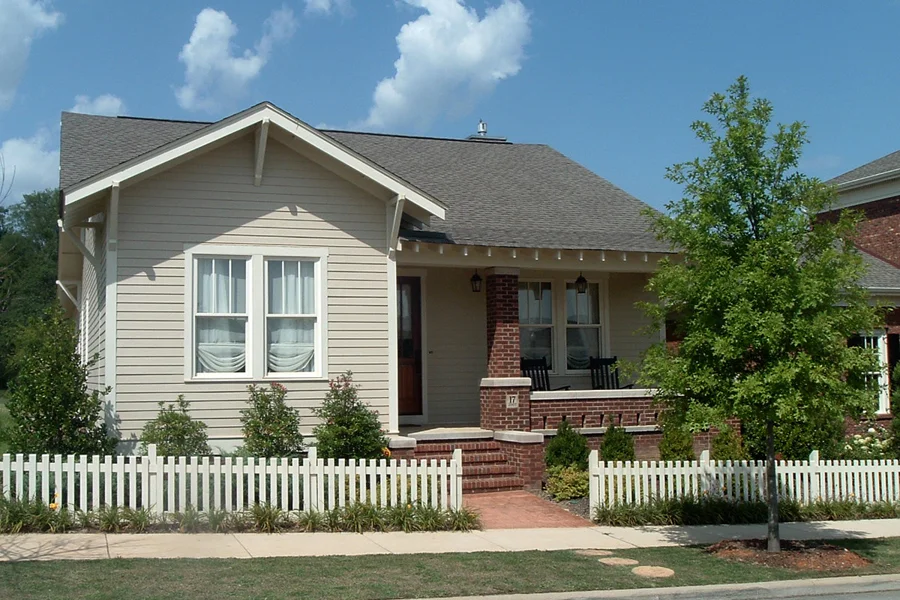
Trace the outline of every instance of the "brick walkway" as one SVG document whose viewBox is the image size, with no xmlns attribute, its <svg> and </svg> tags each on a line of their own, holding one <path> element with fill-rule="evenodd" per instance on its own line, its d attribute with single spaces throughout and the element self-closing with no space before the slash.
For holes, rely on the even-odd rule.
<svg viewBox="0 0 900 600">
<path fill-rule="evenodd" d="M 481 516 L 484 529 L 519 529 L 575 527 L 592 527 L 591 522 L 567 511 L 551 502 L 525 491 L 509 491 L 503 492 L 473 494 L 464 496 L 464 505 L 477 511 Z"/>
</svg>

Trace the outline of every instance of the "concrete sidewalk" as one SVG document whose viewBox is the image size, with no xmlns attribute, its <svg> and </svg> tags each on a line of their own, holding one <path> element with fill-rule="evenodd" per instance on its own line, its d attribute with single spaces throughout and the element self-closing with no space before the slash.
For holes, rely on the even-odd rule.
<svg viewBox="0 0 900 600">
<path fill-rule="evenodd" d="M 762 538 L 766 532 L 765 525 L 723 526 L 684 527 L 586 527 L 547 529 L 495 529 L 468 533 L 446 532 L 422 533 L 298 533 L 270 534 L 248 533 L 222 534 L 113 534 L 92 533 L 0 535 L 0 561 L 125 558 L 235 558 L 426 553 L 543 551 L 594 548 L 611 550 L 713 543 L 725 539 Z M 783 539 L 871 539 L 900 536 L 900 520 L 882 520 L 799 523 L 781 524 Z"/>
</svg>

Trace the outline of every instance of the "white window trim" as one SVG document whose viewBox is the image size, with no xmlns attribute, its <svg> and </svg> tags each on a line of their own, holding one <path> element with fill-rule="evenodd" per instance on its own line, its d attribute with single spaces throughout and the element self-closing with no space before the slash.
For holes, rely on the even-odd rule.
<svg viewBox="0 0 900 600">
<path fill-rule="evenodd" d="M 295 248 L 281 247 L 201 244 L 185 247 L 184 262 L 184 377 L 186 382 L 258 382 L 327 380 L 328 371 L 327 326 L 327 268 L 328 250 L 324 248 Z M 248 259 L 247 272 L 247 356 L 245 373 L 196 373 L 194 355 L 195 323 L 194 312 L 197 284 L 194 275 L 196 259 L 202 257 L 225 258 L 244 258 Z M 267 374 L 266 361 L 266 293 L 265 260 L 286 260 L 310 259 L 315 261 L 315 277 L 317 310 L 315 340 L 316 367 L 312 372 Z"/>
<path fill-rule="evenodd" d="M 880 364 L 878 374 L 879 388 L 878 405 L 877 414 L 882 415 L 890 413 L 890 383 L 888 353 L 888 347 L 887 331 L 882 329 L 878 329 L 870 332 L 861 332 L 857 335 L 864 340 L 878 338 L 878 353 Z"/>
</svg>

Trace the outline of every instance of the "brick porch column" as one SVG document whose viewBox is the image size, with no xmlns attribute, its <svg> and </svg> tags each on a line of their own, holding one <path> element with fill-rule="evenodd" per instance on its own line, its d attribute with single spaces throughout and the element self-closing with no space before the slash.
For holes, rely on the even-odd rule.
<svg viewBox="0 0 900 600">
<path fill-rule="evenodd" d="M 494 430 L 515 430 L 530 431 L 530 379 L 521 377 L 520 364 L 520 352 L 518 294 L 518 269 L 500 268 L 487 269 L 486 276 L 487 365 L 487 377 L 481 381 L 480 399 L 481 403 L 480 424 L 482 428 Z"/>
</svg>

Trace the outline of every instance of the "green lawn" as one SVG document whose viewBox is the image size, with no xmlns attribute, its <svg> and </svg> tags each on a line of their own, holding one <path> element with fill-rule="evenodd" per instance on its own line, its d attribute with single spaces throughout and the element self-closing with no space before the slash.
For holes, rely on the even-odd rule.
<svg viewBox="0 0 900 600">
<path fill-rule="evenodd" d="M 207 560 L 154 560 L 150 559 L 0 563 L 0 598 L 34 599 L 55 598 L 90 599 L 273 598 L 306 598 L 351 600 L 562 591 L 748 582 L 825 576 L 821 573 L 801 574 L 787 570 L 732 563 L 707 555 L 699 548 L 661 548 L 617 551 L 616 556 L 634 558 L 646 565 L 668 566 L 677 572 L 674 578 L 656 582 L 639 579 L 628 568 L 600 566 L 596 558 L 580 556 L 570 551 L 389 556 Z M 840 542 L 876 562 L 868 569 L 847 574 L 900 573 L 900 539 Z"/>
<path fill-rule="evenodd" d="M 9 414 L 6 405 L 8 394 L 7 390 L 0 390 L 0 455 L 8 451 L 8 445 L 3 435 L 3 431 L 5 427 L 9 422 Z"/>
</svg>

